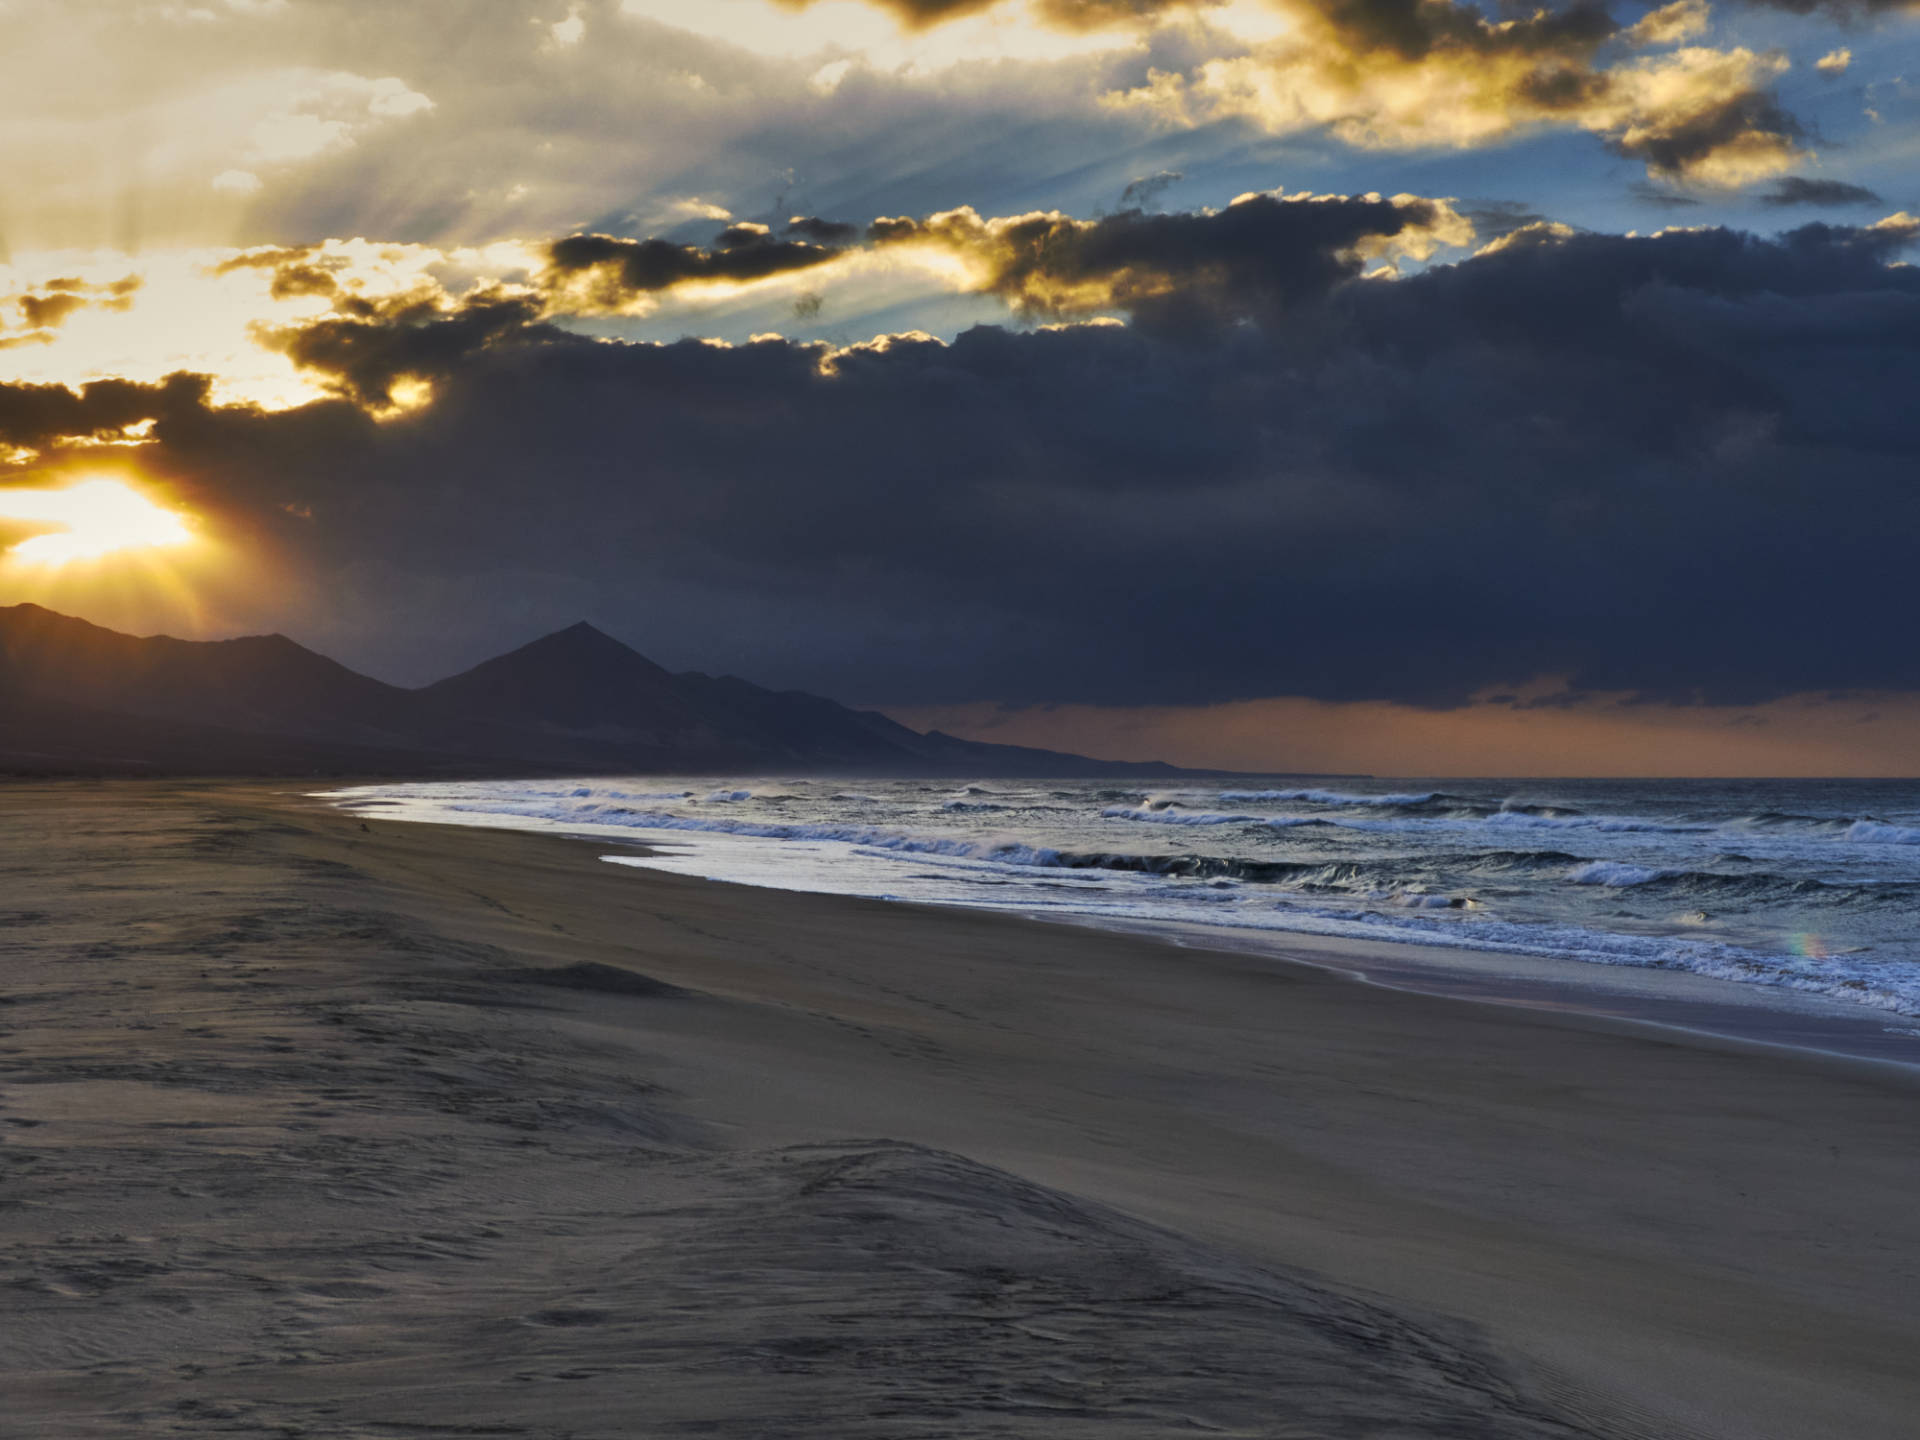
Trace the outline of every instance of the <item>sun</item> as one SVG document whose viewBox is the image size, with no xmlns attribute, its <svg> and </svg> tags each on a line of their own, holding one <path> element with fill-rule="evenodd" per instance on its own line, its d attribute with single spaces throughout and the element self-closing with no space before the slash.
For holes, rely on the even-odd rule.
<svg viewBox="0 0 1920 1440">
<path fill-rule="evenodd" d="M 0 520 L 15 520 L 58 528 L 14 544 L 8 554 L 13 560 L 31 565 L 56 567 L 129 551 L 176 547 L 196 539 L 183 514 L 162 507 L 124 481 L 103 478 L 86 480 L 58 489 L 0 489 Z"/>
</svg>

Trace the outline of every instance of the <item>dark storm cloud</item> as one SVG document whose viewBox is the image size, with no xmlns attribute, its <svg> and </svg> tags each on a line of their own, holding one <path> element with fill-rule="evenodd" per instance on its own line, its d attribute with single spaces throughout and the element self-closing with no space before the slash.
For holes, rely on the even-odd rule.
<svg viewBox="0 0 1920 1440">
<path fill-rule="evenodd" d="M 842 248 L 858 241 L 861 233 L 859 226 L 810 216 L 793 216 L 785 228 L 787 234 L 799 236 L 816 245 L 832 248 Z"/>
<path fill-rule="evenodd" d="M 1867 187 L 1841 181 L 1787 175 L 1757 197 L 1763 204 L 1774 207 L 1799 206 L 1851 206 L 1883 204 L 1882 197 Z"/>
<path fill-rule="evenodd" d="M 745 223 L 727 227 L 709 250 L 659 239 L 634 240 L 595 234 L 574 235 L 552 243 L 548 250 L 549 267 L 545 278 L 550 288 L 571 290 L 592 305 L 615 312 L 638 298 L 696 282 L 747 282 L 816 267 L 838 256 L 840 247 L 803 239 L 776 239 L 765 225 Z"/>
<path fill-rule="evenodd" d="M 1129 209 L 1091 222 L 1051 213 L 985 221 L 968 208 L 921 220 L 877 220 L 869 233 L 875 245 L 917 243 L 943 246 L 975 262 L 984 271 L 980 286 L 1025 315 L 1050 318 L 1117 309 L 1156 329 L 1185 329 L 1246 319 L 1274 320 L 1286 309 L 1362 274 L 1369 259 L 1394 250 L 1424 257 L 1443 244 L 1466 242 L 1472 230 L 1443 200 L 1336 196 L 1314 198 L 1250 195 L 1217 212 L 1162 214 Z"/>
<path fill-rule="evenodd" d="M 1559 10 L 1539 9 L 1501 26 L 1490 26 L 1477 7 L 1440 0 L 1320 0 L 1313 6 L 1336 31 L 1351 38 L 1357 47 L 1391 52 L 1405 60 L 1417 60 L 1443 50 L 1465 49 L 1488 55 L 1586 53 L 1621 29 L 1606 4 L 1580 0 Z M 1576 71 L 1560 76 L 1536 75 L 1531 82 L 1548 103 L 1554 102 L 1550 90 L 1588 84 Z"/>
<path fill-rule="evenodd" d="M 207 377 L 179 374 L 153 385 L 111 378 L 87 383 L 76 390 L 53 384 L 0 383 L 0 444 L 36 450 L 60 442 L 118 438 L 132 425 L 203 408 L 209 385 Z"/>
<path fill-rule="evenodd" d="M 423 679 L 456 644 L 475 655 L 582 613 L 674 663 L 870 700 L 1193 702 L 1281 694 L 1444 702 L 1546 673 L 1587 688 L 1746 701 L 1795 690 L 1920 687 L 1910 545 L 1920 526 L 1920 418 L 1907 401 L 1920 374 L 1920 271 L 1895 263 L 1920 227 L 1899 218 L 1873 227 L 1809 225 L 1768 240 L 1715 228 L 1631 238 L 1526 226 L 1477 257 L 1398 280 L 1327 278 L 1290 296 L 1284 323 L 1229 325 L 1167 337 L 1139 325 L 969 330 L 950 345 L 908 336 L 842 349 L 770 339 L 743 346 L 609 344 L 538 327 L 468 332 L 469 348 L 441 351 L 432 404 L 377 423 L 345 400 L 274 415 L 188 403 L 161 412 L 144 463 L 180 497 L 279 550 L 328 602 L 293 633 Z M 109 415 L 92 391 L 71 398 L 85 427 L 164 408 L 143 391 Z M 432 335 L 445 318 L 394 315 L 384 328 Z M 352 349 L 308 363 L 360 366 Z"/>
<path fill-rule="evenodd" d="M 267 333 L 266 340 L 303 368 L 324 372 L 350 399 L 380 410 L 393 404 L 395 388 L 403 381 L 438 382 L 477 352 L 499 342 L 523 343 L 539 337 L 543 303 L 535 296 L 480 292 L 445 310 L 432 299 L 408 299 L 386 304 L 356 296 L 348 300 L 349 313 Z"/>
</svg>

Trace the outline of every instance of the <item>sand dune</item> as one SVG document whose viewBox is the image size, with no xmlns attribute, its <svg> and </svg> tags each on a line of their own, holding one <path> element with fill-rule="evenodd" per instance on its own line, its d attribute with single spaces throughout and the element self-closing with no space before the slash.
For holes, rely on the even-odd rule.
<svg viewBox="0 0 1920 1440">
<path fill-rule="evenodd" d="M 259 787 L 26 785 L 0 792 L 0 1375 L 6 1435 L 735 1436 L 1901 1436 L 1920 1401 L 1914 1084 L 1891 1071 L 1657 1040 L 1616 1027 L 1365 989 L 1315 972 L 983 916 L 734 889 L 600 865 L 595 848 L 541 837 L 384 825 Z"/>
</svg>

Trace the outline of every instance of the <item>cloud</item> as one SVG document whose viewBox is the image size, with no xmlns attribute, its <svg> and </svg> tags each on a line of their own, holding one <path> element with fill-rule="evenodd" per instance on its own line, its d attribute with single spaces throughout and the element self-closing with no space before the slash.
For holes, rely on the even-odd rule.
<svg viewBox="0 0 1920 1440">
<path fill-rule="evenodd" d="M 434 109 L 433 101 L 396 77 L 369 78 L 349 72 L 307 73 L 295 71 L 280 78 L 287 92 L 284 102 L 253 123 L 243 163 L 256 167 L 301 161 L 353 145 L 357 135 L 370 126 Z"/>
<path fill-rule="evenodd" d="M 9 176 L 6 244 L 14 251 L 113 245 L 127 250 L 291 242 L 360 234 L 444 246 L 574 231 L 704 242 L 703 220 L 737 215 L 776 227 L 789 215 L 923 214 L 964 197 L 984 215 L 1057 208 L 1083 214 L 1164 166 L 1184 172 L 1191 194 L 1218 202 L 1247 184 L 1249 127 L 1297 137 L 1304 164 L 1339 158 L 1341 147 L 1466 149 L 1554 131 L 1585 131 L 1693 182 L 1723 183 L 1780 169 L 1809 144 L 1765 104 L 1778 70 L 1762 45 L 1703 45 L 1688 4 L 1669 5 L 1628 27 L 1593 0 L 1534 15 L 1443 0 L 1395 7 L 1384 0 L 1283 0 L 1262 30 L 1258 0 L 1222 6 L 1133 4 L 991 7 L 913 32 L 908 53 L 882 55 L 899 13 L 847 5 L 792 11 L 751 0 L 580 5 L 585 35 L 570 47 L 550 43 L 573 6 L 477 7 L 452 45 L 441 8 L 314 0 L 245 16 L 211 4 L 212 21 L 174 24 L 135 0 L 100 0 L 83 20 L 50 0 L 13 0 L 7 11 L 11 82 L 0 99 L 0 166 Z M 764 22 L 806 30 L 804 48 L 762 45 Z M 72 74 L 114 75 L 75 103 Z M 1346 189 L 1382 183 L 1364 156 L 1363 169 Z M 842 67 L 833 86 L 814 85 L 824 67 Z"/>
<path fill-rule="evenodd" d="M 1474 233 L 1495 240 L 1522 229 L 1535 225 L 1548 223 L 1548 217 L 1526 205 L 1515 201 L 1489 200 L 1460 206 L 1460 213 L 1473 228 Z"/>
<path fill-rule="evenodd" d="M 1705 0 L 1674 0 L 1669 4 L 1651 10 L 1623 33 L 1623 38 L 1635 45 L 1670 45 L 1697 38 L 1706 32 L 1710 22 L 1710 8 Z"/>
<path fill-rule="evenodd" d="M 1026 8 L 1035 21 L 1067 30 L 1084 31 L 1139 24 L 1170 15 L 1201 12 L 1221 4 L 1224 0 L 1026 0 Z M 1007 4 L 1007 0 L 868 0 L 910 29 L 918 30 L 977 15 Z M 805 10 L 819 0 L 777 0 L 778 4 L 794 10 Z"/>
<path fill-rule="evenodd" d="M 799 236 L 815 245 L 835 249 L 844 248 L 858 241 L 861 235 L 860 227 L 849 223 L 837 222 L 810 216 L 795 216 L 790 219 L 786 227 L 786 233 Z"/>
<path fill-rule="evenodd" d="M 0 93 L 0 168 L 8 177 L 4 243 L 12 252 L 293 242 L 362 234 L 405 243 L 478 244 L 515 234 L 648 233 L 727 212 L 772 223 L 790 213 L 856 205 L 861 213 L 912 205 L 957 189 L 990 201 L 1003 173 L 1065 174 L 1095 137 L 1117 173 L 1146 126 L 1097 105 L 1126 47 L 924 72 L 856 65 L 830 95 L 809 87 L 822 55 L 759 54 L 725 38 L 627 14 L 605 0 L 580 5 L 585 35 L 569 48 L 549 44 L 568 7 L 473 7 L 450 44 L 445 7 L 377 5 L 368 0 L 308 0 L 244 18 L 211 4 L 212 22 L 168 22 L 145 0 L 100 0 L 82 16 L 53 0 L 11 0 L 6 9 L 10 83 Z M 114 77 L 76 96 L 74 74 Z M 1088 196 L 1110 188 L 1103 173 L 1088 178 Z M 784 188 L 794 191 L 776 214 L 766 207 Z M 995 156 L 981 189 L 982 155 Z"/>
<path fill-rule="evenodd" d="M 876 244 L 933 246 L 954 253 L 972 270 L 972 289 L 998 295 L 1018 314 L 1036 318 L 1060 318 L 1118 310 L 1160 329 L 1248 319 L 1273 320 L 1288 308 L 1360 275 L 1370 261 L 1429 258 L 1442 247 L 1463 245 L 1472 239 L 1472 227 L 1448 202 L 1406 195 L 1392 197 L 1246 194 L 1218 213 L 1151 214 L 1135 209 L 1087 222 L 1053 212 L 987 220 L 966 207 L 919 220 L 881 219 L 868 232 Z"/>
<path fill-rule="evenodd" d="M 340 393 L 376 411 L 426 403 L 435 384 L 479 352 L 499 343 L 523 343 L 543 336 L 538 324 L 543 308 L 539 300 L 528 294 L 489 289 L 466 297 L 447 310 L 429 301 L 359 302 L 350 314 L 265 331 L 262 337 L 304 369 L 325 373 Z"/>
<path fill-rule="evenodd" d="M 1816 15 L 1845 24 L 1856 24 L 1878 16 L 1910 13 L 1915 9 L 1914 0 L 1749 0 L 1759 7 L 1784 11 L 1799 15 Z"/>
<path fill-rule="evenodd" d="M 0 444 L 34 452 L 64 442 L 126 438 L 128 430 L 150 421 L 203 408 L 210 388 L 206 377 L 181 374 L 154 385 L 114 379 L 94 381 L 77 388 L 55 385 L 0 383 Z"/>
<path fill-rule="evenodd" d="M 1637 203 L 1667 209 L 1681 209 L 1698 208 L 1704 203 L 1700 197 L 1641 179 L 1634 182 L 1627 187 L 1627 194 Z"/>
<path fill-rule="evenodd" d="M 925 28 L 997 8 L 1007 10 L 1023 5 L 1035 21 L 1073 30 L 1140 24 L 1171 17 L 1205 13 L 1225 0 L 866 0 L 913 28 Z M 1354 17 L 1360 27 L 1394 37 L 1404 48 L 1412 48 L 1426 32 L 1458 25 L 1462 7 L 1431 2 L 1412 6 L 1400 0 L 1314 0 L 1318 11 Z M 1706 27 L 1709 7 L 1705 0 L 1675 0 L 1651 11 L 1632 27 L 1629 37 L 1637 43 L 1665 43 L 1694 36 Z M 1914 9 L 1913 0 L 1749 0 L 1754 4 L 1799 14 L 1823 14 L 1843 21 Z M 775 0 L 789 9 L 805 9 L 821 0 Z M 1298 10 L 1286 0 L 1272 0 L 1277 9 Z"/>
<path fill-rule="evenodd" d="M 134 274 L 110 282 L 90 283 L 80 277 L 55 277 L 11 295 L 0 296 L 0 312 L 11 306 L 19 316 L 21 331 L 9 335 L 0 321 L 0 349 L 27 343 L 48 343 L 53 333 L 77 312 L 88 309 L 123 311 L 130 307 L 143 282 L 141 276 Z"/>
<path fill-rule="evenodd" d="M 1489 144 L 1542 128 L 1590 131 L 1655 174 L 1715 185 L 1740 185 L 1784 169 L 1800 157 L 1801 128 L 1770 92 L 1786 60 L 1742 47 L 1720 49 L 1691 45 L 1709 26 L 1707 0 L 1673 0 L 1623 27 L 1602 0 L 1494 17 L 1456 0 L 1274 0 L 1290 26 L 1276 41 L 1205 53 L 1189 66 L 1152 69 L 1143 82 L 1109 93 L 1108 103 L 1187 128 L 1235 117 L 1280 134 L 1323 128 L 1351 145 L 1367 148 L 1464 147 Z M 1075 30 L 1191 18 L 1211 7 L 1152 0 L 1055 0 L 1030 7 L 1034 21 Z M 992 0 L 872 0 L 911 26 L 926 27 L 993 8 Z M 1682 47 L 1634 59 L 1617 59 L 1619 48 Z"/>
<path fill-rule="evenodd" d="M 1853 58 L 1851 50 L 1843 47 L 1832 50 L 1815 62 L 1814 67 L 1821 75 L 1836 76 L 1843 74 L 1850 68 Z"/>
<path fill-rule="evenodd" d="M 548 27 L 546 44 L 551 50 L 564 51 L 578 46 L 585 37 L 587 26 L 579 5 L 569 6 L 566 17 Z"/>
<path fill-rule="evenodd" d="M 1776 181 L 1773 186 L 1758 196 L 1762 204 L 1775 207 L 1806 205 L 1839 206 L 1873 205 L 1884 203 L 1881 196 L 1866 187 L 1843 181 L 1795 176 L 1785 176 Z"/>
<path fill-rule="evenodd" d="M 1786 168 L 1802 156 L 1799 126 L 1769 90 L 1788 65 L 1783 56 L 1691 46 L 1608 64 L 1600 58 L 1609 41 L 1663 42 L 1693 33 L 1694 9 L 1683 3 L 1656 12 L 1632 32 L 1623 31 L 1602 5 L 1590 3 L 1494 23 L 1471 7 L 1440 0 L 1414 7 L 1359 0 L 1349 4 L 1323 3 L 1301 9 L 1297 34 L 1245 55 L 1207 60 L 1188 74 L 1154 71 L 1145 85 L 1112 95 L 1111 102 L 1187 126 L 1236 117 L 1278 134 L 1321 128 L 1362 149 L 1461 148 L 1496 143 L 1546 127 L 1589 131 L 1654 175 L 1713 185 L 1741 185 Z"/>
<path fill-rule="evenodd" d="M 957 292 L 996 297 L 1023 320 L 1051 321 L 1118 312 L 1160 332 L 1197 331 L 1249 320 L 1268 325 L 1373 267 L 1384 273 L 1404 258 L 1421 261 L 1473 239 L 1473 227 L 1445 199 L 1253 193 L 1220 210 L 1167 215 L 1128 210 L 1087 222 L 1056 213 L 985 219 L 967 207 L 920 218 L 881 218 L 864 228 L 816 217 L 792 217 L 779 237 L 765 224 L 735 221 L 705 246 L 579 234 L 544 244 L 497 247 L 496 259 L 526 261 L 520 275 L 477 272 L 464 292 L 442 283 L 452 255 L 430 249 L 350 244 L 260 247 L 232 255 L 211 268 L 216 277 L 248 269 L 267 273 L 270 301 L 324 300 L 329 313 L 255 322 L 264 342 L 361 404 L 391 409 L 403 384 L 416 405 L 452 362 L 476 347 L 522 342 L 541 324 L 646 313 L 669 295 L 683 300 L 796 278 L 815 280 L 830 262 L 887 267 L 902 255 L 932 258 L 939 281 Z M 810 285 L 787 302 L 801 319 L 819 315 L 825 297 Z"/>
<path fill-rule="evenodd" d="M 1164 170 L 1153 175 L 1132 180 L 1127 185 L 1120 196 L 1120 208 L 1145 210 L 1153 207 L 1165 191 L 1185 178 L 1181 171 Z"/>
<path fill-rule="evenodd" d="M 1268 694 L 1442 706 L 1548 674 L 1574 695 L 1600 691 L 1743 703 L 1823 688 L 1920 689 L 1908 539 L 1920 525 L 1920 426 L 1905 398 L 1920 367 L 1920 270 L 1902 265 L 1920 221 L 1804 226 L 1769 239 L 1706 227 L 1635 237 L 1526 226 L 1477 256 L 1382 280 L 1323 268 L 1333 243 L 1301 247 L 1299 282 L 1235 268 L 1231 226 L 1299 221 L 1308 203 L 1269 199 L 1243 217 L 1194 214 L 1184 231 L 1076 221 L 1062 273 L 1112 284 L 1111 253 L 1212 305 L 1227 294 L 1256 318 L 1278 302 L 1285 321 L 1166 330 L 1105 322 L 832 345 L 793 342 L 630 344 L 565 333 L 535 307 L 465 295 L 428 308 L 328 314 L 289 336 L 343 397 L 276 413 L 210 403 L 203 388 L 7 393 L 0 432 L 65 465 L 57 438 L 155 420 L 140 463 L 219 535 L 243 535 L 289 577 L 255 619 L 405 679 L 586 613 L 674 663 L 870 700 L 1200 704 Z M 1385 213 L 1306 210 L 1339 241 L 1382 233 Z M 399 375 L 429 376 L 431 401 L 395 411 L 381 407 Z M 1218 266 L 1161 264 L 1173 232 L 1217 258 Z"/>
<path fill-rule="evenodd" d="M 619 313 L 649 302 L 661 292 L 684 286 L 746 284 L 817 267 L 837 258 L 842 247 L 809 239 L 777 239 L 766 225 L 741 221 L 722 231 L 710 249 L 658 239 L 635 240 L 596 234 L 573 235 L 550 245 L 544 282 L 572 314 Z M 800 221 L 788 228 L 790 234 L 819 230 L 821 222 Z"/>
</svg>

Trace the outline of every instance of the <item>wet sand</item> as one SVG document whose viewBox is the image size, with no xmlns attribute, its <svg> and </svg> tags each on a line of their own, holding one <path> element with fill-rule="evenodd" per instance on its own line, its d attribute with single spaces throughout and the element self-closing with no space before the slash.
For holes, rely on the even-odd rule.
<svg viewBox="0 0 1920 1440">
<path fill-rule="evenodd" d="M 1911 1437 L 1920 1407 L 1920 1076 L 1896 1067 L 1700 1039 L 1619 1022 L 1368 987 L 1318 969 L 1010 918 L 723 886 L 601 864 L 608 847 L 504 832 L 400 825 L 330 812 L 286 787 L 129 783 L 14 784 L 0 796 L 0 1433 L 25 1435 L 576 1436 L 1514 1436 Z"/>
</svg>

